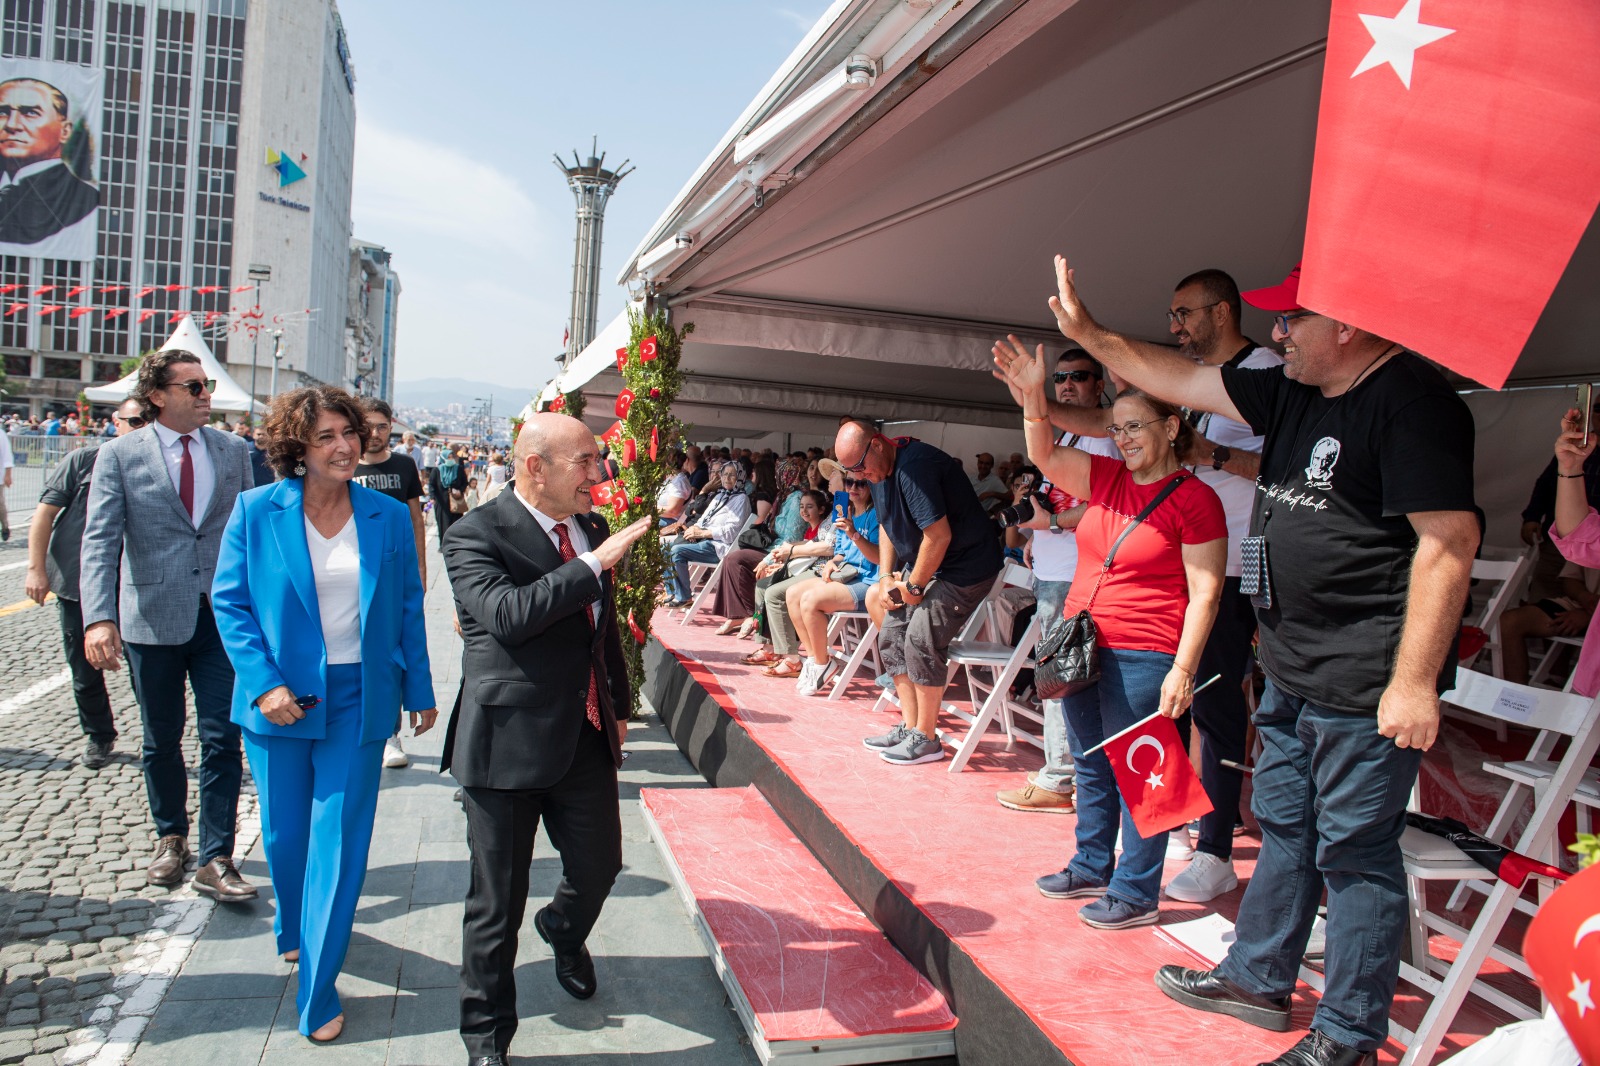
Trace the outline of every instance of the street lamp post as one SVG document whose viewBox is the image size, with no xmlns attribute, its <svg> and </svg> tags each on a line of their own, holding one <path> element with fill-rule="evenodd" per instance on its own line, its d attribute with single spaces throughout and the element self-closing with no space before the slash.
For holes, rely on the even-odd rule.
<svg viewBox="0 0 1600 1066">
<path fill-rule="evenodd" d="M 250 409 L 247 413 L 247 421 L 252 427 L 255 423 L 255 414 L 253 408 L 256 398 L 258 357 L 259 353 L 259 326 L 252 334 L 252 367 L 250 399 L 251 403 Z M 259 264 L 249 264 L 248 277 L 255 282 L 255 309 L 259 315 L 261 304 L 261 284 L 271 279 L 271 265 Z"/>
<path fill-rule="evenodd" d="M 271 332 L 274 338 L 273 364 L 270 382 L 270 397 L 275 398 L 277 394 L 277 384 L 278 372 L 282 357 L 282 348 L 281 341 L 284 330 L 278 329 Z"/>
</svg>

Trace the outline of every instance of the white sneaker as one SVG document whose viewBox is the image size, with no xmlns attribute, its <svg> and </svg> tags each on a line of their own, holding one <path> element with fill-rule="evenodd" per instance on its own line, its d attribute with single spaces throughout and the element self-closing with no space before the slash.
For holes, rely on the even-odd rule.
<svg viewBox="0 0 1600 1066">
<path fill-rule="evenodd" d="M 820 690 L 824 673 L 826 669 L 826 663 L 818 664 L 807 658 L 804 663 L 796 685 L 797 693 L 803 696 L 813 696 Z"/>
<path fill-rule="evenodd" d="M 400 739 L 396 736 L 392 736 L 385 742 L 383 760 L 383 767 L 388 768 L 403 768 L 409 766 L 409 759 L 401 745 Z"/>
<path fill-rule="evenodd" d="M 1166 888 L 1166 894 L 1172 899 L 1193 903 L 1205 903 L 1233 890 L 1239 885 L 1231 859 L 1223 859 L 1208 853 L 1196 853 L 1186 869 L 1176 877 Z"/>
<path fill-rule="evenodd" d="M 1181 861 L 1193 859 L 1196 854 L 1187 827 L 1180 827 L 1169 834 L 1165 858 L 1170 861 L 1175 860 Z"/>
</svg>

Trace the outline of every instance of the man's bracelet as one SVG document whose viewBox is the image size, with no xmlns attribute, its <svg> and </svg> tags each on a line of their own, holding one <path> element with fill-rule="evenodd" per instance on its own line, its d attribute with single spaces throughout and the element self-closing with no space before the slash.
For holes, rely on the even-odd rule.
<svg viewBox="0 0 1600 1066">
<path fill-rule="evenodd" d="M 1047 415 L 1039 417 L 1029 417 L 1025 412 L 1023 416 L 1025 423 L 1035 424 L 1047 422 L 1049 420 Z"/>
<path fill-rule="evenodd" d="M 1557 478 L 1570 479 L 1575 479 L 1585 477 L 1584 472 L 1580 470 L 1578 473 L 1568 474 L 1557 473 Z"/>
</svg>

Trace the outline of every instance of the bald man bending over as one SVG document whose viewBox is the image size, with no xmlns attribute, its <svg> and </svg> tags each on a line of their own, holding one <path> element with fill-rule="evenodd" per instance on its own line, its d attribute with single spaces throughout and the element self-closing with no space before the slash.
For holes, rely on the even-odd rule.
<svg viewBox="0 0 1600 1066">
<path fill-rule="evenodd" d="M 471 1066 L 502 1066 L 518 1023 L 513 975 L 518 934 L 524 913 L 535 833 L 541 818 L 563 864 L 563 877 L 550 903 L 534 914 L 535 929 L 554 951 L 557 981 L 570 995 L 585 1000 L 596 992 L 595 969 L 585 944 L 622 863 L 617 781 L 630 698 L 609 572 L 650 525 L 647 517 L 610 536 L 604 518 L 591 514 L 590 488 L 604 477 L 594 438 L 579 420 L 544 412 L 529 418 L 517 435 L 509 490 L 460 517 L 444 538 L 443 551 L 464 641 L 462 690 L 445 738 L 441 770 L 451 770 L 462 786 L 471 855 L 471 878 L 464 910 L 460 1028 Z"/>
</svg>

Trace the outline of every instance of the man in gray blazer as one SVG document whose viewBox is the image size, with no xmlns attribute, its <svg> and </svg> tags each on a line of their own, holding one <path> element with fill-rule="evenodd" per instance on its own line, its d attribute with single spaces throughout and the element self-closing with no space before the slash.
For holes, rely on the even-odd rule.
<svg viewBox="0 0 1600 1066">
<path fill-rule="evenodd" d="M 151 424 L 101 445 L 85 523 L 80 576 L 86 658 L 98 669 L 119 669 L 125 647 L 143 720 L 143 771 L 158 841 L 146 875 L 151 885 L 180 885 L 188 857 L 187 771 L 181 747 L 186 722 L 185 681 L 193 687 L 199 740 L 200 835 L 195 890 L 225 902 L 255 898 L 258 890 L 240 877 L 233 861 L 238 796 L 242 775 L 241 735 L 229 715 L 235 674 L 218 635 L 209 599 L 222 534 L 238 495 L 254 484 L 245 442 L 209 427 L 211 382 L 196 355 L 177 349 L 155 352 L 143 361 L 132 396 L 142 402 Z"/>
</svg>

